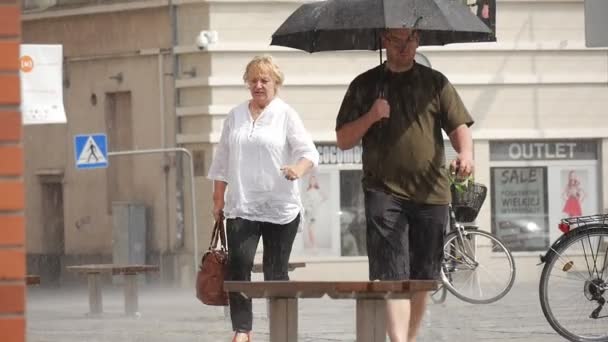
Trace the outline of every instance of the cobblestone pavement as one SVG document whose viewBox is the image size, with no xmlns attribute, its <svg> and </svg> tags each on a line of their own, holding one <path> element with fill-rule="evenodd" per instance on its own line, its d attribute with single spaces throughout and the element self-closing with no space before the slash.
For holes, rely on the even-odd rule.
<svg viewBox="0 0 608 342">
<path fill-rule="evenodd" d="M 124 341 L 135 342 L 230 342 L 230 322 L 224 318 L 223 308 L 204 306 L 197 301 L 192 290 L 178 289 L 167 289 L 145 286 L 140 290 L 140 318 L 132 318 L 123 316 L 123 296 L 120 288 L 108 286 L 103 289 L 105 315 L 101 318 L 88 318 L 85 314 L 88 310 L 88 297 L 86 288 L 30 288 L 28 292 L 27 325 L 28 342 L 120 342 Z M 500 301 L 489 305 L 473 305 L 465 303 L 450 295 L 446 303 L 429 305 L 420 342 L 454 341 L 459 342 L 478 341 L 541 342 L 564 341 L 550 327 L 542 314 L 538 299 L 537 283 L 516 283 L 510 293 Z M 300 300 L 299 341 L 306 342 L 354 341 L 354 301 L 323 299 Z M 254 303 L 254 342 L 268 342 L 268 325 L 265 301 L 257 299 Z"/>
</svg>

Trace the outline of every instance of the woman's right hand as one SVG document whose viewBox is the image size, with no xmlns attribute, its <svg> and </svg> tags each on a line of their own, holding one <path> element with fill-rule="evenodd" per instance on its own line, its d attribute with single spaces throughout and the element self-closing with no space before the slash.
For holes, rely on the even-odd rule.
<svg viewBox="0 0 608 342">
<path fill-rule="evenodd" d="M 224 215 L 223 211 L 224 207 L 225 204 L 224 199 L 214 199 L 213 213 L 214 219 L 216 222 L 224 219 Z"/>
</svg>

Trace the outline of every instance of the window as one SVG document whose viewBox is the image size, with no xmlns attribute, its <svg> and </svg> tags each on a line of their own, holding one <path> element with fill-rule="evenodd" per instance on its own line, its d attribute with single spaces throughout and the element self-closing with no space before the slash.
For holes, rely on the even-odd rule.
<svg viewBox="0 0 608 342">
<path fill-rule="evenodd" d="M 363 256 L 367 255 L 366 248 L 366 222 L 364 204 L 364 197 L 361 182 L 363 174 L 361 170 L 339 170 L 340 178 L 340 216 L 341 256 Z"/>
<path fill-rule="evenodd" d="M 513 251 L 534 251 L 547 249 L 549 242 L 549 234 L 547 188 L 547 167 L 492 167 L 491 171 L 492 195 L 492 233 L 496 235 Z"/>
</svg>

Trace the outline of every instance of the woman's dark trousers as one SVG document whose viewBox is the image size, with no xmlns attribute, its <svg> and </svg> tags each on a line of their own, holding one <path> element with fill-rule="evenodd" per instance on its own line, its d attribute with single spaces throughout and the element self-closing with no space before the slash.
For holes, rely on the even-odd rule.
<svg viewBox="0 0 608 342">
<path fill-rule="evenodd" d="M 263 241 L 263 266 L 264 280 L 289 280 L 288 271 L 288 263 L 293 243 L 298 230 L 300 214 L 292 222 L 282 225 L 265 222 L 252 221 L 240 218 L 227 219 L 227 233 L 229 256 L 229 268 L 226 280 L 245 281 L 250 281 L 255 254 L 260 237 Z M 229 297 L 231 318 L 234 331 L 247 332 L 252 330 L 252 301 L 238 293 L 230 293 Z"/>
</svg>

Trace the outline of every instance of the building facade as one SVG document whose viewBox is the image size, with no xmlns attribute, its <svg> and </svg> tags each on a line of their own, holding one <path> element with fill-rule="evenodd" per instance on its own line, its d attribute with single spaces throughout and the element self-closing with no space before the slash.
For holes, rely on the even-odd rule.
<svg viewBox="0 0 608 342">
<path fill-rule="evenodd" d="M 29 256 L 52 253 L 43 234 L 63 226 L 64 254 L 68 258 L 87 254 L 108 260 L 112 254 L 111 201 L 143 202 L 153 213 L 148 225 L 149 262 L 169 261 L 162 263 L 174 279 L 191 280 L 194 248 L 200 253 L 206 246 L 211 225 L 211 182 L 205 178 L 225 117 L 231 108 L 249 96 L 241 77 L 246 64 L 254 55 L 273 54 L 287 77 L 279 94 L 298 111 L 317 144 L 323 160 L 314 177 L 301 181 L 304 199 L 315 220 L 298 235 L 292 258 L 307 261 L 307 267 L 293 273 L 297 279 L 322 279 L 339 273 L 345 279 L 367 278 L 359 149 L 342 152 L 335 146 L 335 117 L 348 84 L 358 73 L 378 65 L 378 55 L 372 51 L 308 53 L 269 45 L 271 35 L 281 22 L 302 3 L 295 0 L 160 0 L 156 1 L 98 2 L 68 8 L 58 5 L 43 11 L 24 14 L 24 43 L 63 43 L 66 60 L 66 92 L 67 125 L 52 127 L 26 127 L 28 198 L 28 247 Z M 497 0 L 495 10 L 497 43 L 462 44 L 418 49 L 434 68 L 444 73 L 454 84 L 477 122 L 473 127 L 477 179 L 491 190 L 476 222 L 483 229 L 496 233 L 515 253 L 519 279 L 536 279 L 538 258 L 558 236 L 557 221 L 567 215 L 599 213 L 608 207 L 608 165 L 608 123 L 604 111 L 607 106 L 608 50 L 585 48 L 584 2 L 580 0 Z M 70 142 L 72 134 L 107 130 L 112 150 L 181 146 L 194 155 L 195 209 L 198 234 L 193 233 L 187 166 L 174 155 L 117 161 L 114 168 L 86 173 L 74 170 Z M 43 228 L 45 196 L 62 193 L 64 215 L 55 228 Z M 201 30 L 216 32 L 218 40 L 201 48 L 195 42 Z M 47 182 L 62 184 L 63 190 L 44 190 Z M 120 111 L 131 113 L 129 121 L 111 121 L 123 117 Z M 110 78 L 122 73 L 122 83 Z"/>
<path fill-rule="evenodd" d="M 136 151 L 174 147 L 173 93 L 170 18 L 166 3 L 143 2 L 111 3 L 93 6 L 84 4 L 64 8 L 60 3 L 43 11 L 25 11 L 23 18 L 23 44 L 62 44 L 64 59 L 63 71 L 64 101 L 67 118 L 67 124 L 29 125 L 24 126 L 24 144 L 26 152 L 28 268 L 52 282 L 69 276 L 65 271 L 65 265 L 111 262 L 117 245 L 113 211 L 113 204 L 128 203 L 145 208 L 145 219 L 137 225 L 144 231 L 146 260 L 137 261 L 164 264 L 163 270 L 175 269 L 176 258 L 184 243 L 176 227 L 176 185 L 175 176 L 177 159 L 175 154 L 161 153 L 130 156 L 111 156 L 108 169 L 80 170 L 75 167 L 74 136 L 82 134 L 107 133 L 109 151 Z"/>
</svg>

